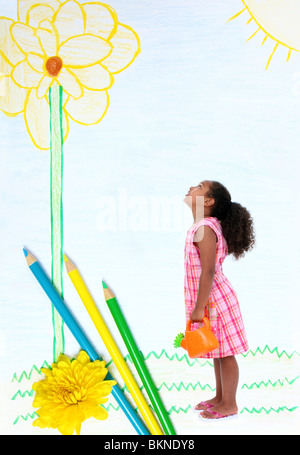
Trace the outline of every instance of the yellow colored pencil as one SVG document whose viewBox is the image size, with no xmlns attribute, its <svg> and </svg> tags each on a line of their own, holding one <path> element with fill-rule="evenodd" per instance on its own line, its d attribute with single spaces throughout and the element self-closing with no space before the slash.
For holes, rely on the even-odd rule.
<svg viewBox="0 0 300 455">
<path fill-rule="evenodd" d="M 129 369 L 110 332 L 97 307 L 87 287 L 74 263 L 66 256 L 64 255 L 65 264 L 69 276 L 91 318 L 115 364 L 140 412 L 144 419 L 152 435 L 164 435 L 141 391 Z"/>
</svg>

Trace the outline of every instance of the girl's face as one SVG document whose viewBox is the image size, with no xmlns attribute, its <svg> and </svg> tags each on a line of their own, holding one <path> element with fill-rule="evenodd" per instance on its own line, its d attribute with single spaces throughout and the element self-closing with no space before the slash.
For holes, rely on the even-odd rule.
<svg viewBox="0 0 300 455">
<path fill-rule="evenodd" d="M 195 216 L 197 210 L 199 214 L 203 212 L 203 216 L 208 216 L 211 210 L 211 206 L 214 202 L 214 199 L 208 198 L 205 196 L 209 188 L 209 181 L 203 181 L 196 186 L 191 186 L 190 189 L 185 196 L 184 200 L 187 204 L 192 210 Z M 203 196 L 198 198 L 197 196 Z"/>
<path fill-rule="evenodd" d="M 196 196 L 204 196 L 206 192 L 208 189 L 208 182 L 206 181 L 204 181 L 202 182 L 196 186 L 191 186 L 190 189 L 186 195 L 187 196 L 192 196 L 193 199 L 196 199 Z"/>
</svg>

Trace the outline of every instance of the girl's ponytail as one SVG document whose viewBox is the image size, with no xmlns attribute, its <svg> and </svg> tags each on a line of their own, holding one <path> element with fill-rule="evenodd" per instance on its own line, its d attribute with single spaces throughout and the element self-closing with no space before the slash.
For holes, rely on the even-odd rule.
<svg viewBox="0 0 300 455">
<path fill-rule="evenodd" d="M 228 248 L 228 255 L 231 254 L 237 259 L 244 256 L 245 252 L 253 248 L 255 242 L 254 227 L 253 220 L 248 210 L 240 204 L 232 201 L 229 191 L 220 182 L 210 181 L 210 187 L 206 194 L 209 197 L 213 198 L 216 202 L 213 206 L 211 216 L 218 218 L 222 227 L 223 234 L 227 242 Z"/>
</svg>

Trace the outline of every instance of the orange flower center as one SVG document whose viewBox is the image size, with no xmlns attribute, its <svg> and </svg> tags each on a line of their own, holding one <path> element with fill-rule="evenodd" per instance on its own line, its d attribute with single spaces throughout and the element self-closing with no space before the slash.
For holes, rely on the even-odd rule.
<svg viewBox="0 0 300 455">
<path fill-rule="evenodd" d="M 45 65 L 49 75 L 52 77 L 56 77 L 59 73 L 61 70 L 63 66 L 63 63 L 60 57 L 56 56 L 53 56 L 48 59 Z"/>
</svg>

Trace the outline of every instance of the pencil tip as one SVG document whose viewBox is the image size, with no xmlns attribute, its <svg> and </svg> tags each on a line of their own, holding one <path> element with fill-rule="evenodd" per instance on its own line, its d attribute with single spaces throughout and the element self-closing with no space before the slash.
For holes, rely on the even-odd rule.
<svg viewBox="0 0 300 455">
<path fill-rule="evenodd" d="M 102 280 L 102 285 L 104 289 L 107 289 L 108 288 L 105 282 Z"/>
<path fill-rule="evenodd" d="M 64 261 L 67 262 L 69 261 L 68 257 L 64 254 L 63 255 Z"/>
<path fill-rule="evenodd" d="M 23 252 L 25 257 L 29 256 L 28 255 L 28 251 L 24 248 L 23 247 Z"/>
</svg>

